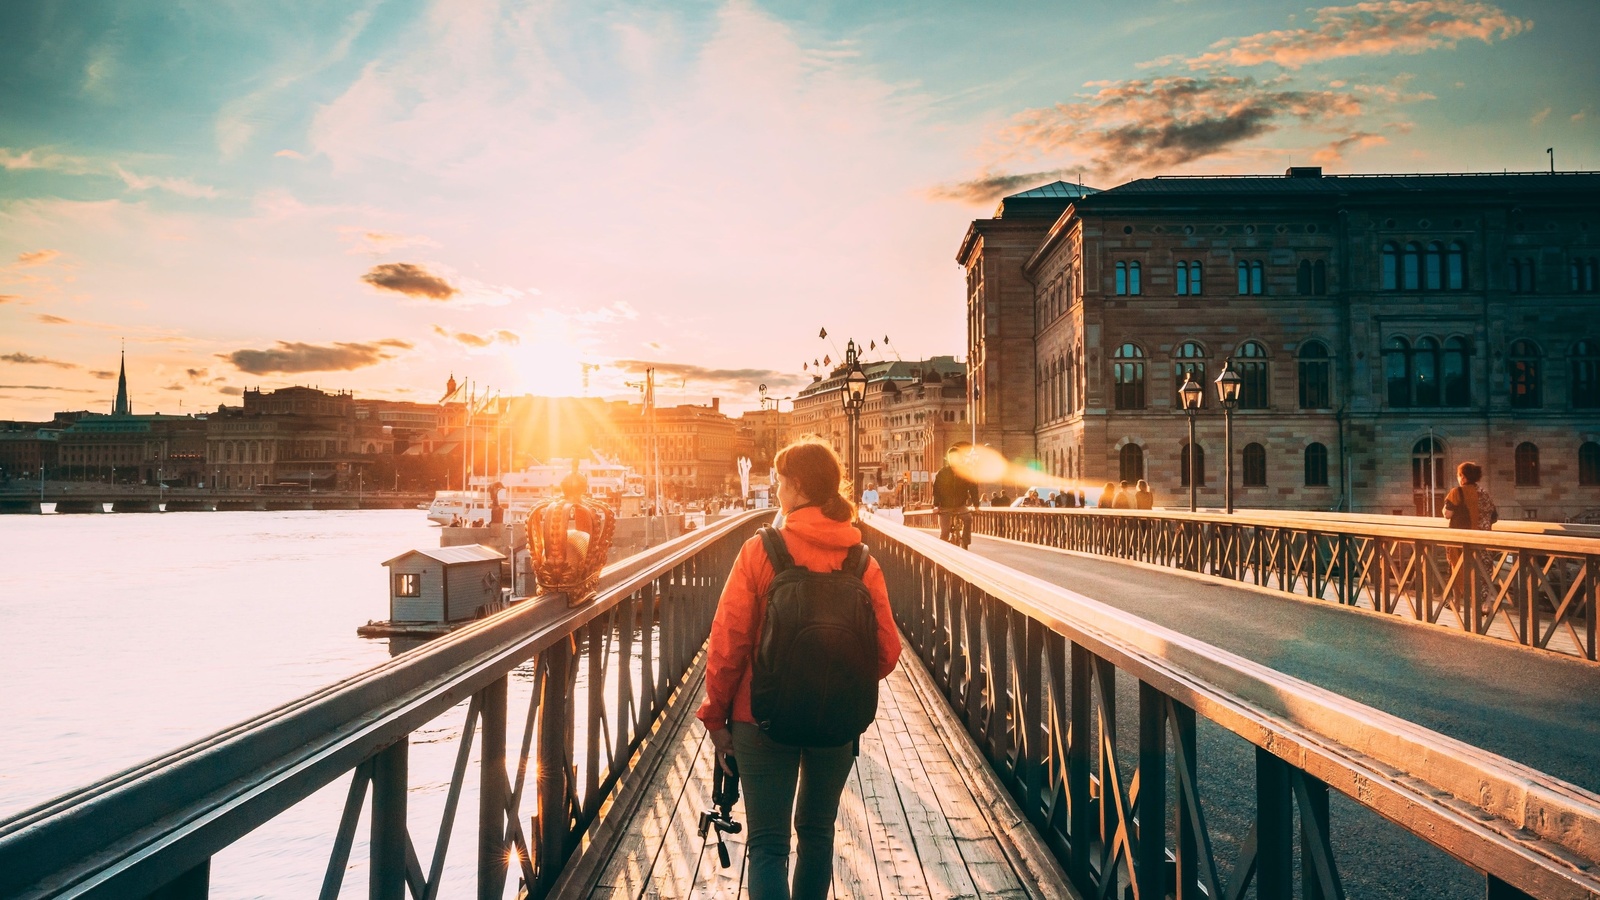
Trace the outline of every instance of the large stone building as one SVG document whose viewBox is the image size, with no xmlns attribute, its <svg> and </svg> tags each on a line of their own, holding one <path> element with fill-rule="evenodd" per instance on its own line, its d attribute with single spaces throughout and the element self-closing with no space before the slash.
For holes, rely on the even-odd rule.
<svg viewBox="0 0 1600 900">
<path fill-rule="evenodd" d="M 126 377 L 125 360 L 120 367 L 117 390 L 110 414 L 57 414 L 58 422 L 64 415 L 75 418 L 57 436 L 57 477 L 149 484 L 163 483 L 169 486 L 193 486 L 204 481 L 206 421 L 196 417 L 133 413 Z"/>
<path fill-rule="evenodd" d="M 862 486 L 890 487 L 905 483 L 924 484 L 928 476 L 917 474 L 936 471 L 949 444 L 971 434 L 967 414 L 966 367 L 950 355 L 921 360 L 862 363 L 868 382 L 859 424 L 859 464 Z M 792 432 L 797 436 L 811 434 L 827 439 L 845 460 L 848 452 L 848 419 L 842 400 L 847 369 L 840 365 L 802 389 L 794 399 Z"/>
<path fill-rule="evenodd" d="M 1110 480 L 1149 478 L 1162 504 L 1177 505 L 1186 498 L 1186 421 L 1176 390 L 1188 371 L 1207 388 L 1196 439 L 1202 505 L 1221 501 L 1223 425 L 1213 383 L 1225 360 L 1245 379 L 1234 426 L 1236 502 L 1242 506 L 1427 513 L 1454 482 L 1454 464 L 1470 459 L 1484 464 L 1487 485 L 1506 516 L 1548 519 L 1594 517 L 1600 503 L 1600 174 L 1329 176 L 1314 168 L 1294 168 L 1281 177 L 1165 177 L 1139 180 L 1099 193 L 1060 183 L 1005 198 L 993 218 L 974 221 L 957 255 L 966 272 L 978 439 L 1091 486 Z"/>
<path fill-rule="evenodd" d="M 735 422 L 720 411 L 720 398 L 712 398 L 709 407 L 689 404 L 656 408 L 652 414 L 662 496 L 673 501 L 691 501 L 738 494 L 738 478 L 735 460 L 739 442 Z M 647 478 L 647 490 L 653 493 L 656 467 L 651 450 L 652 418 L 641 404 L 613 402 L 610 407 L 610 429 L 598 436 L 597 450 L 635 469 Z"/>
<path fill-rule="evenodd" d="M 241 407 L 221 407 L 206 420 L 206 466 L 215 485 L 226 490 L 254 490 L 262 485 L 291 483 L 321 490 L 354 490 L 363 486 L 379 487 L 383 482 L 371 468 L 378 460 L 393 456 L 393 439 L 378 419 L 357 417 L 355 400 L 349 392 L 328 393 L 310 387 L 294 386 L 268 392 L 245 390 Z"/>
</svg>

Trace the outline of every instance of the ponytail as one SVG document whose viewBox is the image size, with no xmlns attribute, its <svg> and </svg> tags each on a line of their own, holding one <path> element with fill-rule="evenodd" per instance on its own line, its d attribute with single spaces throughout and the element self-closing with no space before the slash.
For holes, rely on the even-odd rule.
<svg viewBox="0 0 1600 900">
<path fill-rule="evenodd" d="M 774 465 L 781 478 L 791 480 L 810 503 L 816 506 L 825 517 L 840 522 L 851 522 L 855 515 L 855 506 L 849 498 L 850 485 L 842 478 L 842 466 L 833 448 L 817 437 L 808 435 L 786 446 L 775 456 Z"/>
</svg>

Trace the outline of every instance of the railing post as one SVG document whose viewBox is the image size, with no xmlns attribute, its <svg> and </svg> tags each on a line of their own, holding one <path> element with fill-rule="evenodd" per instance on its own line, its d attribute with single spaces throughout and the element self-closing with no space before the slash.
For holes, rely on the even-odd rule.
<svg viewBox="0 0 1600 900">
<path fill-rule="evenodd" d="M 1159 690 L 1141 680 L 1139 687 L 1139 754 L 1138 763 L 1139 791 L 1135 800 L 1135 814 L 1138 820 L 1137 840 L 1134 847 L 1134 876 L 1140 898 L 1161 898 L 1167 895 L 1166 870 L 1166 698 Z"/>
<path fill-rule="evenodd" d="M 205 900 L 209 895 L 209 875 L 211 859 L 207 858 L 169 883 L 145 896 L 144 900 Z"/>
<path fill-rule="evenodd" d="M 572 727 L 570 704 L 573 643 L 570 637 L 553 645 L 541 654 L 541 663 L 545 668 L 540 699 L 536 772 L 538 821 L 538 885 L 532 896 L 544 897 L 555 882 L 566 860 L 572 792 L 570 765 L 568 755 Z M 663 647 L 669 643 L 664 637 Z"/>
<path fill-rule="evenodd" d="M 408 834 L 407 827 L 407 804 L 409 735 L 373 756 L 369 892 L 369 900 L 405 900 Z"/>
<path fill-rule="evenodd" d="M 505 839 L 508 796 L 508 784 L 505 764 L 507 715 L 507 676 L 500 676 L 484 687 L 480 693 L 481 732 L 478 833 L 478 900 L 501 900 L 504 894 L 504 883 L 508 864 Z"/>
<path fill-rule="evenodd" d="M 1091 834 L 1094 827 L 1094 811 L 1091 805 L 1091 713 L 1090 690 L 1092 657 L 1087 649 L 1075 642 L 1071 644 L 1070 663 L 1070 727 L 1067 737 L 1067 793 L 1070 821 L 1070 856 L 1067 863 L 1067 876 L 1081 891 L 1089 891 L 1093 840 Z"/>
<path fill-rule="evenodd" d="M 1256 747 L 1257 808 L 1256 815 L 1257 855 L 1256 896 L 1263 898 L 1288 898 L 1293 896 L 1293 799 L 1289 764 L 1262 748 Z"/>
</svg>

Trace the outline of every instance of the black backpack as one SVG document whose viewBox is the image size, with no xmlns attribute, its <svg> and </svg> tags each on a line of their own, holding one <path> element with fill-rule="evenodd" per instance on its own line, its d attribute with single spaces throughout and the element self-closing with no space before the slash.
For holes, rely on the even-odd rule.
<svg viewBox="0 0 1600 900">
<path fill-rule="evenodd" d="M 851 548 L 840 571 L 818 574 L 795 564 L 780 533 L 768 526 L 758 532 L 774 571 L 752 670 L 751 704 L 758 726 L 776 742 L 803 747 L 836 747 L 858 739 L 874 719 L 877 707 L 879 651 L 876 616 L 863 577 L 871 558 L 864 543 Z"/>
</svg>

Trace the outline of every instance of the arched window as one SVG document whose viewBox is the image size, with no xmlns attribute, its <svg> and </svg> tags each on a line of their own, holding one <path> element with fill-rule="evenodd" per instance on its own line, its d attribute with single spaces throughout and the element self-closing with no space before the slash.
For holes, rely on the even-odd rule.
<svg viewBox="0 0 1600 900">
<path fill-rule="evenodd" d="M 1457 336 L 1446 339 L 1444 346 L 1442 373 L 1443 405 L 1453 407 L 1462 407 L 1471 405 L 1470 375 L 1468 368 L 1468 358 L 1470 354 L 1470 346 L 1465 338 Z"/>
<path fill-rule="evenodd" d="M 1581 445 L 1578 452 L 1578 481 L 1580 486 L 1600 486 L 1600 443 L 1589 441 Z"/>
<path fill-rule="evenodd" d="M 1513 293 L 1519 293 L 1523 292 L 1523 271 L 1521 262 L 1513 257 L 1509 262 L 1508 267 L 1508 288 Z"/>
<path fill-rule="evenodd" d="M 1197 445 L 1192 447 L 1184 443 L 1180 454 L 1181 480 L 1181 487 L 1190 487 L 1190 476 L 1189 455 L 1192 449 L 1194 456 L 1194 470 L 1196 483 L 1204 486 L 1207 482 L 1205 463 L 1205 455 L 1203 446 Z"/>
<path fill-rule="evenodd" d="M 1466 251 L 1464 245 L 1459 242 L 1452 242 L 1447 249 L 1445 270 L 1445 287 L 1450 290 L 1463 290 L 1466 286 Z"/>
<path fill-rule="evenodd" d="M 1412 372 L 1414 381 L 1413 390 L 1413 405 L 1421 407 L 1437 407 L 1440 403 L 1440 350 L 1438 341 L 1431 337 L 1423 337 L 1418 339 L 1413 351 Z"/>
<path fill-rule="evenodd" d="M 1136 344 L 1126 343 L 1115 350 L 1113 368 L 1114 407 L 1118 409 L 1145 409 L 1145 367 L 1143 351 Z"/>
<path fill-rule="evenodd" d="M 1426 247 L 1424 257 L 1424 278 L 1423 287 L 1427 290 L 1438 290 L 1442 289 L 1443 263 L 1443 247 L 1438 241 L 1428 243 Z"/>
<path fill-rule="evenodd" d="M 1420 289 L 1421 249 L 1419 244 L 1412 242 L 1406 244 L 1402 260 L 1402 289 L 1412 291 Z"/>
<path fill-rule="evenodd" d="M 1384 385 L 1387 389 L 1390 407 L 1399 408 L 1411 407 L 1411 342 L 1397 336 L 1384 345 Z"/>
<path fill-rule="evenodd" d="M 1585 340 L 1577 342 L 1571 350 L 1571 403 L 1574 408 L 1591 409 L 1600 407 L 1600 343 Z"/>
<path fill-rule="evenodd" d="M 1531 442 L 1523 442 L 1518 445 L 1515 451 L 1514 464 L 1514 477 L 1516 486 L 1536 486 L 1540 485 L 1539 464 L 1539 448 Z"/>
<path fill-rule="evenodd" d="M 1238 293 L 1244 295 L 1260 295 L 1264 293 L 1264 264 L 1258 260 L 1252 261 L 1240 261 L 1237 266 L 1238 284 Z"/>
<path fill-rule="evenodd" d="M 1241 376 L 1239 408 L 1258 409 L 1267 408 L 1270 404 L 1269 375 L 1267 356 L 1264 346 L 1254 341 L 1247 341 L 1238 348 L 1230 367 Z"/>
<path fill-rule="evenodd" d="M 1382 246 L 1381 257 L 1381 290 L 1399 290 L 1399 261 L 1400 253 L 1398 245 L 1393 242 L 1387 242 Z"/>
<path fill-rule="evenodd" d="M 1325 260 L 1319 259 L 1313 262 L 1313 294 L 1320 296 L 1327 294 L 1327 264 Z"/>
<path fill-rule="evenodd" d="M 1175 293 L 1179 296 L 1187 296 L 1189 293 L 1189 276 L 1187 263 L 1180 261 L 1175 265 Z"/>
<path fill-rule="evenodd" d="M 1243 295 L 1249 293 L 1249 264 L 1245 261 L 1240 261 L 1237 265 L 1237 293 Z"/>
<path fill-rule="evenodd" d="M 1297 292 L 1301 295 L 1312 295 L 1312 265 L 1310 260 L 1302 259 L 1297 266 Z"/>
<path fill-rule="evenodd" d="M 1256 295 L 1260 295 L 1264 293 L 1264 264 L 1260 261 L 1251 261 L 1250 293 Z"/>
<path fill-rule="evenodd" d="M 1448 487 L 1444 470 L 1444 449 L 1442 443 L 1434 438 L 1423 438 L 1414 444 L 1412 454 L 1413 490 L 1438 492 Z"/>
<path fill-rule="evenodd" d="M 1188 266 L 1189 270 L 1189 286 L 1190 294 L 1194 296 L 1198 296 L 1202 294 L 1202 263 L 1197 260 L 1189 262 Z"/>
<path fill-rule="evenodd" d="M 1144 456 L 1141 445 L 1131 443 L 1124 446 L 1120 452 L 1120 479 L 1132 484 L 1144 478 Z"/>
<path fill-rule="evenodd" d="M 1298 355 L 1299 395 L 1299 406 L 1303 409 L 1331 409 L 1331 363 L 1326 346 L 1321 341 L 1308 341 L 1301 345 Z"/>
<path fill-rule="evenodd" d="M 1508 370 L 1510 386 L 1510 404 L 1514 409 L 1534 409 L 1542 407 L 1541 353 L 1531 341 L 1517 340 L 1511 345 L 1508 362 Z"/>
<path fill-rule="evenodd" d="M 1206 396 L 1211 393 L 1212 387 L 1206 376 L 1205 350 L 1195 341 L 1186 341 L 1174 351 L 1174 359 L 1175 391 L 1183 385 L 1186 375 L 1192 376 L 1193 381 L 1203 388 L 1201 405 L 1206 406 Z M 1176 398 L 1175 408 L 1182 408 L 1181 396 Z"/>
<path fill-rule="evenodd" d="M 1304 484 L 1308 487 L 1326 487 L 1328 483 L 1328 456 L 1326 446 L 1320 443 L 1312 443 L 1304 449 Z"/>
<path fill-rule="evenodd" d="M 1242 485 L 1248 487 L 1258 487 L 1267 485 L 1267 478 L 1266 455 L 1264 447 L 1258 443 L 1250 443 L 1245 446 L 1242 453 Z"/>
<path fill-rule="evenodd" d="M 1137 295 L 1141 294 L 1141 272 L 1140 263 L 1136 261 L 1130 261 L 1128 264 L 1128 293 L 1131 295 Z"/>
<path fill-rule="evenodd" d="M 1127 263 L 1123 261 L 1119 261 L 1115 263 L 1115 294 L 1120 296 L 1128 294 L 1128 280 Z"/>
</svg>

